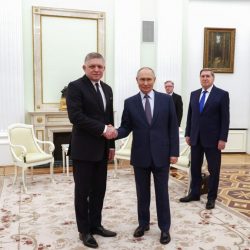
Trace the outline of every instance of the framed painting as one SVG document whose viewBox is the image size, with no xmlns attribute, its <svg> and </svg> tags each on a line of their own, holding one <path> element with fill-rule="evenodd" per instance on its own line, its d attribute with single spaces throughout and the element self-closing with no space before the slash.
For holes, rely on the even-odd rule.
<svg viewBox="0 0 250 250">
<path fill-rule="evenodd" d="M 203 67 L 212 69 L 214 72 L 221 73 L 234 73 L 234 62 L 235 40 L 235 34 L 236 30 L 233 28 L 204 28 L 204 50 Z"/>
</svg>

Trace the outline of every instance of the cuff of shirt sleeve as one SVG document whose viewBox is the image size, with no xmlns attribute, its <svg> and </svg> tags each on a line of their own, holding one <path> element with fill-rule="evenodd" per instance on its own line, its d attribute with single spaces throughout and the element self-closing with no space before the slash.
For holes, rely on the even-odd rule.
<svg viewBox="0 0 250 250">
<path fill-rule="evenodd" d="M 106 133 L 107 129 L 107 125 L 105 125 L 104 129 L 103 134 Z"/>
</svg>

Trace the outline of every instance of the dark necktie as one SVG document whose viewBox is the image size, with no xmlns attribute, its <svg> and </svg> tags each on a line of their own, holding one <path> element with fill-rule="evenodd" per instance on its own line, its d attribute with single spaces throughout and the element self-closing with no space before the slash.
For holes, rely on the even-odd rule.
<svg viewBox="0 0 250 250">
<path fill-rule="evenodd" d="M 199 104 L 200 114 L 202 112 L 204 107 L 206 95 L 207 91 L 203 91 L 202 94 L 202 96 L 200 100 Z"/>
<path fill-rule="evenodd" d="M 145 111 L 147 120 L 149 124 L 151 124 L 152 118 L 151 108 L 150 106 L 149 97 L 150 96 L 146 95 L 143 97 L 146 98 L 145 105 Z"/>
<path fill-rule="evenodd" d="M 97 83 L 95 83 L 97 95 L 98 103 L 99 105 L 102 109 L 104 112 L 104 106 L 102 96 L 99 88 L 99 84 Z"/>
</svg>

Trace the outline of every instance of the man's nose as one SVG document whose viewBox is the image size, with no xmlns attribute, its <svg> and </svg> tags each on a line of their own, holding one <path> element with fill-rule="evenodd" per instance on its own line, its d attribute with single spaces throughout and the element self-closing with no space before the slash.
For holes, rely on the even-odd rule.
<svg viewBox="0 0 250 250">
<path fill-rule="evenodd" d="M 95 71 L 99 70 L 99 68 L 100 67 L 96 66 L 94 68 Z"/>
</svg>

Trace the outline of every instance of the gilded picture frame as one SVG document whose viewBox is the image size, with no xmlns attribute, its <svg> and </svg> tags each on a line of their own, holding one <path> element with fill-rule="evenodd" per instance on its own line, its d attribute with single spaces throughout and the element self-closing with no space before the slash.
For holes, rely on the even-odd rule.
<svg viewBox="0 0 250 250">
<path fill-rule="evenodd" d="M 204 50 L 203 67 L 212 69 L 214 72 L 221 73 L 234 73 L 234 60 L 235 42 L 235 38 L 236 28 L 209 28 L 205 27 L 204 30 Z"/>
<path fill-rule="evenodd" d="M 73 9 L 65 9 L 48 7 L 32 6 L 33 22 L 33 61 L 34 101 L 34 111 L 56 111 L 63 110 L 60 105 L 61 95 L 62 89 L 71 81 L 78 78 L 84 73 L 81 66 L 85 55 L 90 52 L 98 52 L 105 56 L 105 23 L 106 17 L 104 12 Z"/>
</svg>

